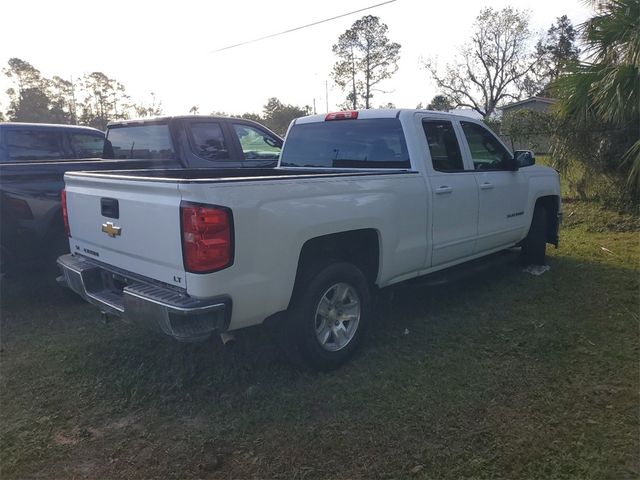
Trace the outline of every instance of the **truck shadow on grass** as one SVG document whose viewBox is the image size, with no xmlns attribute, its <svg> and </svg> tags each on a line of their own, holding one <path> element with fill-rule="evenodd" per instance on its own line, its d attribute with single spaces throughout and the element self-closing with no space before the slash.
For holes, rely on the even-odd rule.
<svg viewBox="0 0 640 480">
<path fill-rule="evenodd" d="M 255 327 L 234 332 L 237 340 L 231 347 L 224 346 L 216 335 L 206 341 L 197 343 L 180 343 L 158 333 L 147 331 L 114 318 L 104 322 L 96 308 L 86 304 L 73 293 L 54 284 L 53 273 L 49 271 L 11 279 L 3 290 L 3 308 L 10 311 L 23 310 L 29 311 L 30 326 L 38 331 L 38 323 L 44 322 L 50 329 L 49 334 L 62 335 L 66 347 L 76 347 L 67 351 L 67 371 L 102 378 L 103 382 L 121 387 L 124 393 L 130 389 L 139 391 L 142 385 L 179 390 L 190 396 L 200 387 L 205 387 L 205 395 L 212 394 L 207 387 L 227 383 L 256 383 L 269 371 L 268 378 L 276 372 L 288 378 L 310 374 L 298 366 L 290 365 L 285 355 L 279 349 L 273 332 L 263 327 Z M 470 266 L 459 272 L 447 272 L 446 277 L 440 276 L 429 277 L 425 282 L 406 283 L 381 291 L 377 296 L 375 311 L 363 350 L 386 349 L 390 341 L 413 339 L 423 334 L 431 311 L 443 304 L 444 309 L 448 308 L 448 296 L 456 303 L 462 298 L 469 302 L 475 301 L 469 295 L 473 283 L 480 285 L 480 289 L 489 288 L 495 280 L 502 281 L 521 276 L 516 256 L 512 254 L 496 255 Z M 54 311 L 56 319 L 54 324 L 50 316 L 44 313 Z M 412 318 L 417 316 L 422 319 L 418 324 Z M 361 351 L 353 360 L 358 361 Z"/>
</svg>

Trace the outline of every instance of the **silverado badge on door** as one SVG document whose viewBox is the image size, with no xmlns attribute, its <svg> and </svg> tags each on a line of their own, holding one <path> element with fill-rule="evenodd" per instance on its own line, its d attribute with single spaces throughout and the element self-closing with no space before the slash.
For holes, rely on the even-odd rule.
<svg viewBox="0 0 640 480">
<path fill-rule="evenodd" d="M 103 224 L 102 225 L 102 232 L 106 233 L 110 237 L 114 238 L 121 235 L 121 232 L 122 228 L 114 225 L 113 222 L 108 222 Z"/>
</svg>

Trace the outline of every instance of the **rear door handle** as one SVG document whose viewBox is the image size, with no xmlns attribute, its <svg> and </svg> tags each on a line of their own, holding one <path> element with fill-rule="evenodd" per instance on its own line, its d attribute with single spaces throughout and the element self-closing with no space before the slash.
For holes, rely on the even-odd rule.
<svg viewBox="0 0 640 480">
<path fill-rule="evenodd" d="M 484 190 L 493 189 L 494 187 L 495 186 L 491 183 L 489 182 L 485 182 L 480 185 L 480 189 Z"/>
<path fill-rule="evenodd" d="M 451 193 L 453 189 L 449 186 L 444 185 L 435 189 L 435 193 L 438 194 L 442 194 Z"/>
</svg>

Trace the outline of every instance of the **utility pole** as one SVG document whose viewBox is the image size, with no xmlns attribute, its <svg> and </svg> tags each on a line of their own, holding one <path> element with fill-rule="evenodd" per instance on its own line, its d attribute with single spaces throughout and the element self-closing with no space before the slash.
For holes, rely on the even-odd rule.
<svg viewBox="0 0 640 480">
<path fill-rule="evenodd" d="M 70 79 L 71 87 L 71 104 L 69 105 L 72 125 L 73 124 L 77 124 L 77 108 L 75 94 L 75 86 L 73 77 L 71 75 Z"/>
<path fill-rule="evenodd" d="M 325 113 L 327 113 L 329 112 L 329 108 L 328 89 L 328 80 L 325 80 L 325 95 L 326 105 L 326 109 Z"/>
</svg>

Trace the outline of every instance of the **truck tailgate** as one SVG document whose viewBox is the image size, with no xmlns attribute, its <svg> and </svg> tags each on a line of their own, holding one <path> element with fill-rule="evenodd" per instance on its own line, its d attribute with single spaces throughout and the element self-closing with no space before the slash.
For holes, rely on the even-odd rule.
<svg viewBox="0 0 640 480">
<path fill-rule="evenodd" d="M 71 237 L 70 248 L 72 253 L 79 254 L 117 268 L 179 287 L 186 288 L 182 252 L 180 226 L 180 204 L 181 198 L 177 183 L 167 182 L 128 180 L 67 174 L 65 178 L 66 199 Z"/>
</svg>

